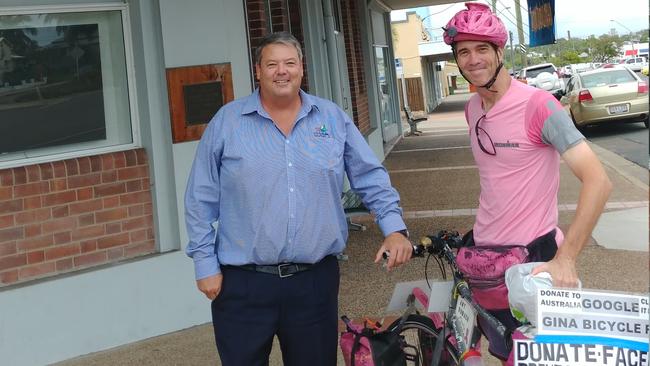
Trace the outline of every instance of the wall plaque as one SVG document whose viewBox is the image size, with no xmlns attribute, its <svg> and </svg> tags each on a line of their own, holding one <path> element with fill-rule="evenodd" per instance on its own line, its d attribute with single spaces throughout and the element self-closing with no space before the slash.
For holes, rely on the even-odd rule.
<svg viewBox="0 0 650 366">
<path fill-rule="evenodd" d="M 172 129 L 173 143 L 199 140 L 207 124 L 218 110 L 224 105 L 234 99 L 231 68 L 230 63 L 204 65 L 172 68 L 166 70 Z"/>
</svg>

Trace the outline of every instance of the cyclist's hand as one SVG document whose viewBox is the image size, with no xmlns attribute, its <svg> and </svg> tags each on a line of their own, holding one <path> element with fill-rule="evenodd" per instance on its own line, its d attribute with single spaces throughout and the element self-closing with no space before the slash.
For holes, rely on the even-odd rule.
<svg viewBox="0 0 650 366">
<path fill-rule="evenodd" d="M 381 262 L 383 253 L 388 252 L 390 253 L 387 264 L 387 269 L 390 270 L 403 264 L 409 261 L 412 256 L 413 250 L 411 242 L 403 235 L 399 233 L 391 233 L 385 238 L 383 243 L 376 254 L 375 263 Z"/>
<path fill-rule="evenodd" d="M 210 300 L 214 300 L 220 293 L 223 279 L 223 274 L 220 273 L 215 275 L 204 278 L 196 281 L 198 289 Z"/>
<path fill-rule="evenodd" d="M 542 264 L 536 267 L 531 271 L 531 275 L 535 275 L 542 272 L 548 272 L 551 276 L 554 287 L 574 288 L 578 286 L 578 277 L 575 262 L 576 261 L 568 257 L 557 257 L 557 256 L 550 261 Z"/>
</svg>

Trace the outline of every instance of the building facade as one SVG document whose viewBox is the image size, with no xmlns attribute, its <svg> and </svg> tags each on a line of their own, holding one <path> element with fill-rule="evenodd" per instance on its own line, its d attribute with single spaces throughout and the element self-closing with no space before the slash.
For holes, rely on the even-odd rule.
<svg viewBox="0 0 650 366">
<path fill-rule="evenodd" d="M 374 0 L 199 0 L 188 2 L 169 0 L 110 1 L 76 0 L 0 0 L 0 360 L 6 365 L 37 365 L 50 363 L 208 322 L 210 305 L 195 287 L 192 263 L 183 252 L 187 239 L 183 215 L 183 196 L 191 163 L 205 123 L 223 103 L 251 94 L 255 87 L 253 50 L 263 36 L 274 31 L 289 31 L 301 41 L 305 56 L 304 90 L 334 101 L 351 116 L 380 160 L 401 133 L 388 5 Z"/>
<path fill-rule="evenodd" d="M 392 14 L 392 25 L 395 36 L 395 54 L 402 67 L 403 87 L 407 92 L 406 102 L 412 110 L 419 110 L 429 113 L 433 111 L 449 93 L 448 78 L 444 67 L 446 60 L 451 59 L 450 48 L 439 39 L 434 40 L 433 35 L 437 29 L 431 27 L 432 14 L 422 17 L 415 11 L 398 11 Z M 432 52 L 431 45 L 436 45 L 437 49 Z"/>
</svg>

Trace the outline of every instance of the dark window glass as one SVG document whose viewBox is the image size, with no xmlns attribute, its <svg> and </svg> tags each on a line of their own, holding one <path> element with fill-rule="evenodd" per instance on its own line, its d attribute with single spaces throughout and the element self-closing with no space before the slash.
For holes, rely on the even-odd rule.
<svg viewBox="0 0 650 366">
<path fill-rule="evenodd" d="M 102 83 L 101 62 L 97 24 L 80 24 L 66 26 L 21 28 L 0 30 L 0 46 L 3 50 L 4 68 L 0 70 L 0 145 L 0 153 L 105 139 L 106 135 Z"/>
</svg>

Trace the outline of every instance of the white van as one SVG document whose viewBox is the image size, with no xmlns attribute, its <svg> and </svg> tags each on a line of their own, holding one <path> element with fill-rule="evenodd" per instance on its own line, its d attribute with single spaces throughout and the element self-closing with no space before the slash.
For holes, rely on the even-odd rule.
<svg viewBox="0 0 650 366">
<path fill-rule="evenodd" d="M 623 64 L 629 67 L 632 71 L 639 72 L 643 69 L 643 67 L 648 65 L 648 62 L 642 57 L 634 57 L 632 58 L 628 58 L 622 61 L 621 64 Z"/>
</svg>

